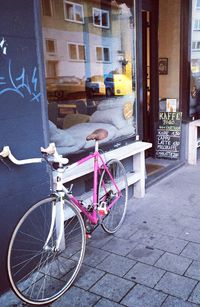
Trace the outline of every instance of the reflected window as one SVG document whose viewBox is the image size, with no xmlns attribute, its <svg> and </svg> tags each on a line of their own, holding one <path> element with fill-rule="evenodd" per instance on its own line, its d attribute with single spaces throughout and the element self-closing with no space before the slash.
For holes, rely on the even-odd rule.
<svg viewBox="0 0 200 307">
<path fill-rule="evenodd" d="M 200 114 L 200 30 L 199 10 L 200 8 L 200 1 L 192 0 L 192 13 L 191 34 L 191 66 L 190 87 L 190 107 L 189 114 L 191 117 Z"/>
<path fill-rule="evenodd" d="M 83 23 L 84 20 L 83 5 L 74 3 L 73 2 L 65 1 L 64 4 L 65 11 L 64 9 L 65 17 L 65 19 L 69 21 L 80 23 Z"/>
<path fill-rule="evenodd" d="M 193 41 L 192 44 L 192 50 L 195 51 L 200 51 L 200 41 Z"/>
<path fill-rule="evenodd" d="M 81 44 L 69 43 L 68 44 L 69 58 L 70 60 L 79 61 L 84 61 L 86 60 L 85 51 L 85 46 Z"/>
<path fill-rule="evenodd" d="M 199 31 L 200 29 L 200 20 L 198 19 L 199 20 L 195 20 L 194 27 L 195 32 L 196 31 Z"/>
<path fill-rule="evenodd" d="M 109 28 L 109 12 L 101 9 L 93 8 L 93 24 L 96 26 L 104 28 Z"/>
<path fill-rule="evenodd" d="M 107 1 L 103 0 L 73 0 L 69 1 L 63 0 L 51 0 L 55 10 L 51 19 L 43 17 L 42 22 L 42 31 L 43 35 L 47 98 L 49 114 L 50 141 L 56 143 L 59 153 L 65 155 L 79 153 L 88 150 L 95 145 L 92 141 L 86 143 L 86 136 L 95 130 L 102 128 L 108 130 L 108 137 L 101 141 L 102 145 L 110 147 L 135 140 L 137 129 L 136 89 L 135 46 L 135 29 L 134 0 L 132 8 L 123 0 L 119 2 L 114 0 Z"/>
<path fill-rule="evenodd" d="M 43 16 L 53 16 L 53 13 L 52 0 L 42 0 L 42 12 Z"/>
<path fill-rule="evenodd" d="M 49 53 L 55 53 L 56 51 L 56 44 L 55 40 L 47 39 L 46 42 L 46 51 Z"/>
<path fill-rule="evenodd" d="M 110 49 L 106 47 L 96 47 L 96 56 L 97 62 L 110 62 Z"/>
<path fill-rule="evenodd" d="M 200 8 L 200 0 L 196 0 L 196 9 L 199 10 Z M 194 1 L 195 0 L 193 0 L 193 1 Z"/>
</svg>

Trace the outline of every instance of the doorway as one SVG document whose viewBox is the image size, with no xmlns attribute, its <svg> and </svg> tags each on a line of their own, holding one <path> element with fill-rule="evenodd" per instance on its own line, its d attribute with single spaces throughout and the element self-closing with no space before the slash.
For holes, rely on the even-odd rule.
<svg viewBox="0 0 200 307">
<path fill-rule="evenodd" d="M 158 72 L 158 11 L 158 1 L 152 0 L 143 0 L 141 8 L 142 32 L 142 84 L 143 108 L 142 106 L 143 114 L 143 128 L 142 126 L 143 134 L 143 139 L 144 141 L 152 143 L 152 148 L 146 152 L 146 157 L 155 157 L 155 143 L 156 125 L 158 114 L 158 91 L 159 87 Z"/>
</svg>

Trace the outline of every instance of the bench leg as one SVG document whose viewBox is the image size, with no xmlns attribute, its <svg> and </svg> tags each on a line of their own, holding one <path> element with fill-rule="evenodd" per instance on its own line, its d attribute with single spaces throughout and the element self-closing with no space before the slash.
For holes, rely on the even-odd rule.
<svg viewBox="0 0 200 307">
<path fill-rule="evenodd" d="M 140 180 L 137 181 L 134 185 L 134 197 L 136 198 L 140 198 L 144 197 L 145 193 L 145 158 L 144 151 L 141 152 L 133 156 L 133 170 L 140 173 Z"/>
<path fill-rule="evenodd" d="M 192 123 L 193 124 L 189 124 L 189 128 L 188 143 L 188 163 L 192 165 L 195 165 L 197 161 L 197 126 Z"/>
</svg>

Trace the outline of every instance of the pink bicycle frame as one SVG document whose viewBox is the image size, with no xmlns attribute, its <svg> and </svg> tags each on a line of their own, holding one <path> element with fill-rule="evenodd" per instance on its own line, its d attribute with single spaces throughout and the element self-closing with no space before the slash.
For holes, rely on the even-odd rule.
<svg viewBox="0 0 200 307">
<path fill-rule="evenodd" d="M 97 208 L 98 202 L 98 175 L 101 174 L 101 170 L 105 170 L 108 174 L 112 182 L 117 190 L 118 194 L 115 198 L 110 204 L 107 209 L 109 210 L 117 201 L 120 197 L 121 196 L 121 192 L 117 185 L 116 184 L 107 166 L 104 162 L 98 150 L 98 144 L 96 144 L 94 153 L 88 156 L 81 159 L 75 163 L 76 166 L 80 165 L 84 163 L 89 160 L 94 159 L 94 165 L 93 186 L 93 205 L 95 210 Z M 97 213 L 94 209 L 90 214 L 85 207 L 83 205 L 76 197 L 71 194 L 68 194 L 69 198 L 80 210 L 90 221 L 91 223 L 96 224 L 98 223 L 99 218 Z M 100 164 L 101 161 L 101 166 Z"/>
</svg>

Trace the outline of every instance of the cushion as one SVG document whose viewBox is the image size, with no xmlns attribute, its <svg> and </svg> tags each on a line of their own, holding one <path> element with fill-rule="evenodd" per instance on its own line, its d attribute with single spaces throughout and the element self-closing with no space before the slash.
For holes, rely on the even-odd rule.
<svg viewBox="0 0 200 307">
<path fill-rule="evenodd" d="M 75 142 L 73 138 L 66 130 L 62 130 L 56 127 L 56 125 L 50 121 L 49 122 L 49 127 L 50 137 L 50 141 L 55 143 L 57 147 L 58 146 L 74 146 L 75 144 Z"/>
<path fill-rule="evenodd" d="M 97 110 L 106 110 L 116 108 L 123 108 L 124 104 L 128 102 L 134 104 L 135 97 L 134 92 L 133 94 L 118 97 L 114 97 L 109 99 L 102 100 L 99 104 L 98 103 Z"/>
<path fill-rule="evenodd" d="M 123 128 L 126 124 L 126 120 L 123 115 L 123 110 L 120 108 L 113 108 L 109 113 L 109 110 L 101 110 L 103 111 L 98 110 L 93 113 L 90 118 L 90 122 L 93 123 L 103 123 L 110 124 L 114 126 L 118 129 L 119 129 Z"/>
</svg>

